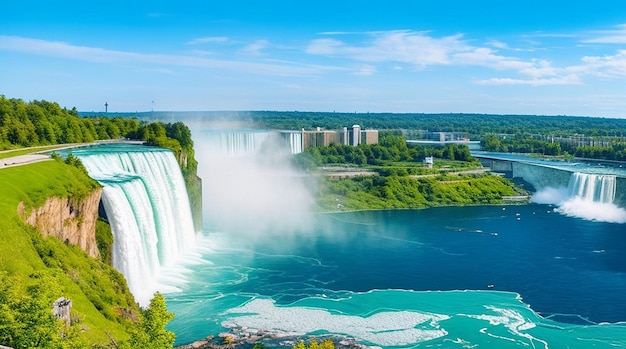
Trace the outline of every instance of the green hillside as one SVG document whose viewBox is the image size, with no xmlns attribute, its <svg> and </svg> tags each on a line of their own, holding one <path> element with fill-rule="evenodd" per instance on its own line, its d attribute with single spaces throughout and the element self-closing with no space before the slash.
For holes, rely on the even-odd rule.
<svg viewBox="0 0 626 349">
<path fill-rule="evenodd" d="M 31 326 L 30 321 L 35 322 L 39 319 L 28 319 L 16 309 L 24 304 L 48 306 L 50 310 L 42 314 L 49 318 L 54 300 L 62 296 L 71 299 L 73 304 L 72 313 L 73 329 L 61 329 L 61 331 L 76 333 L 72 341 L 78 343 L 107 345 L 114 338 L 119 341 L 129 339 L 129 332 L 133 326 L 132 318 L 137 318 L 140 311 L 128 289 L 124 278 L 110 266 L 101 261 L 87 256 L 80 248 L 67 245 L 55 238 L 42 238 L 39 232 L 25 223 L 18 215 L 18 206 L 22 201 L 27 209 L 40 206 L 50 197 L 65 197 L 83 198 L 100 185 L 87 176 L 83 170 L 60 161 L 46 161 L 27 165 L 0 169 L 0 249 L 0 300 L 0 344 L 21 343 L 11 338 L 11 326 Z M 54 340 L 46 341 L 43 330 L 36 335 L 44 342 L 25 344 L 25 347 L 62 347 Z M 47 284 L 44 292 L 36 287 Z M 20 299 L 16 304 L 11 303 L 13 299 Z"/>
</svg>

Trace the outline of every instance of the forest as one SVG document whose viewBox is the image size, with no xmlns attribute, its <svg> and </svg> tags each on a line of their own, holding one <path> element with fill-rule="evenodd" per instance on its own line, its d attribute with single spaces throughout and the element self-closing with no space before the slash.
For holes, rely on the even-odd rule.
<svg viewBox="0 0 626 349">
<path fill-rule="evenodd" d="M 180 119 L 210 121 L 241 121 L 258 128 L 293 130 L 305 129 L 309 130 L 319 127 L 327 129 L 336 129 L 357 124 L 364 129 L 393 130 L 402 130 L 422 132 L 432 131 L 465 132 L 473 139 L 478 140 L 478 136 L 489 133 L 513 135 L 520 134 L 563 136 L 583 135 L 593 137 L 626 137 L 626 119 L 555 115 L 511 115 L 456 113 L 364 113 L 287 111 L 218 111 L 196 112 L 156 112 L 122 113 L 116 115 L 144 119 L 166 119 L 174 116 Z M 86 116 L 99 115 L 96 113 L 80 113 Z"/>
</svg>

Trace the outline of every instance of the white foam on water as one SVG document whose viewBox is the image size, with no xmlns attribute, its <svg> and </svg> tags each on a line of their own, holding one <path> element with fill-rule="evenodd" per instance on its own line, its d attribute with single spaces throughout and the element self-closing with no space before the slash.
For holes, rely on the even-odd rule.
<svg viewBox="0 0 626 349">
<path fill-rule="evenodd" d="M 578 197 L 575 197 L 559 203 L 559 207 L 554 210 L 557 212 L 568 216 L 582 218 L 587 220 L 612 223 L 626 223 L 626 210 L 611 203 L 592 202 L 584 200 Z"/>
<path fill-rule="evenodd" d="M 567 199 L 569 196 L 567 188 L 559 188 L 547 187 L 532 195 L 531 200 L 532 202 L 540 204 L 558 204 L 563 201 Z"/>
<path fill-rule="evenodd" d="M 259 330 L 269 330 L 286 334 L 299 335 L 324 331 L 331 334 L 338 334 L 350 336 L 379 346 L 401 346 L 420 343 L 446 336 L 448 332 L 439 326 L 439 322 L 450 318 L 446 315 L 403 311 L 381 312 L 367 317 L 333 314 L 326 310 L 300 307 L 278 307 L 273 300 L 265 299 L 255 299 L 240 307 L 228 310 L 227 313 L 235 315 L 222 323 L 222 326 L 230 328 L 243 327 Z"/>
<path fill-rule="evenodd" d="M 525 344 L 535 348 L 535 342 L 541 343 L 544 348 L 548 349 L 549 345 L 546 341 L 535 337 L 530 334 L 525 332 L 536 327 L 535 323 L 527 319 L 520 313 L 514 310 L 508 309 L 504 309 L 493 306 L 485 306 L 485 308 L 497 314 L 498 315 L 490 315 L 486 314 L 474 315 L 460 314 L 458 315 L 480 320 L 488 321 L 491 326 L 503 326 L 512 334 L 519 338 L 527 339 L 530 342 Z M 494 338 L 510 341 L 519 341 L 518 339 L 501 336 L 494 334 L 484 327 L 480 332 L 488 335 Z"/>
</svg>

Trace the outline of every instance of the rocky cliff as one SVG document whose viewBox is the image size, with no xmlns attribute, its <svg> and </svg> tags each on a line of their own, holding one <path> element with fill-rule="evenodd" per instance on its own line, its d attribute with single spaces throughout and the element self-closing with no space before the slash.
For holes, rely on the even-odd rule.
<svg viewBox="0 0 626 349">
<path fill-rule="evenodd" d="M 27 223 L 36 228 L 41 232 L 43 236 L 54 236 L 63 241 L 69 244 L 76 245 L 82 249 L 90 256 L 99 258 L 100 254 L 97 246 L 95 234 L 98 215 L 98 208 L 103 189 L 98 188 L 82 199 L 71 198 L 62 198 L 54 197 L 48 198 L 42 206 L 31 210 L 30 212 L 26 212 L 25 205 L 21 202 L 18 206 L 18 213 Z"/>
</svg>

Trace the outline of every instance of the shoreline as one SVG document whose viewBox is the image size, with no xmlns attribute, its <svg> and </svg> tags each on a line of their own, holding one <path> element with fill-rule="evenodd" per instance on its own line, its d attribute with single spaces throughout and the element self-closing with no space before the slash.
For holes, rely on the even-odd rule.
<svg viewBox="0 0 626 349">
<path fill-rule="evenodd" d="M 256 347 L 265 348 L 291 348 L 301 342 L 308 342 L 315 339 L 319 342 L 326 340 L 332 340 L 335 349 L 360 349 L 377 348 L 358 343 L 358 339 L 333 335 L 327 335 L 313 336 L 292 334 L 274 331 L 250 329 L 246 327 L 233 327 L 230 332 L 223 332 L 215 336 L 211 335 L 203 339 L 198 340 L 191 343 L 174 347 L 174 349 L 247 349 Z"/>
</svg>

